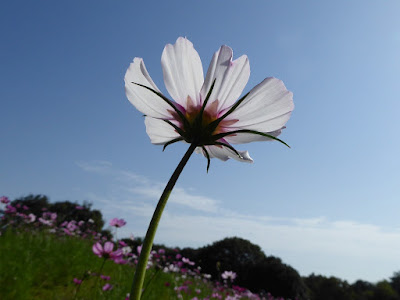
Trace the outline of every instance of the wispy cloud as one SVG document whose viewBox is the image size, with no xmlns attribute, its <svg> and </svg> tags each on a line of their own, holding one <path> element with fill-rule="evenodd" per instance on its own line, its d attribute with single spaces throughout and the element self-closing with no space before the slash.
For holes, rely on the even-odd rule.
<svg viewBox="0 0 400 300">
<path fill-rule="evenodd" d="M 311 218 L 279 218 L 268 216 L 254 216 L 225 209 L 221 205 L 221 201 L 198 194 L 178 185 L 171 196 L 163 216 L 155 241 L 171 246 L 187 247 L 185 246 L 199 247 L 229 236 L 237 236 L 247 239 L 261 246 L 267 255 L 278 256 L 305 275 L 313 272 L 336 276 L 350 280 L 362 279 L 374 281 L 391 275 L 395 267 L 400 265 L 400 230 L 387 231 L 378 226 L 354 222 L 350 220 L 329 220 L 322 216 Z M 121 217 L 128 220 L 128 225 L 120 231 L 120 235 L 127 236 L 132 232 L 136 235 L 143 236 L 163 188 L 164 184 L 125 170 L 118 170 L 108 162 L 102 161 L 91 163 L 81 163 L 77 164 L 83 171 L 96 173 L 100 176 L 107 176 L 110 186 L 106 193 L 100 196 L 92 191 L 87 193 L 87 197 L 100 207 L 106 218 Z"/>
<path fill-rule="evenodd" d="M 162 193 L 165 183 L 155 182 L 135 173 L 124 170 L 119 170 L 112 167 L 112 163 L 105 161 L 95 161 L 93 162 L 82 162 L 76 163 L 82 170 L 112 177 L 112 183 L 118 189 L 117 193 L 125 194 L 123 199 L 136 198 L 138 196 L 142 199 L 157 201 Z M 212 213 L 218 212 L 218 201 L 205 196 L 197 195 L 187 192 L 184 188 L 177 186 L 173 191 L 170 197 L 169 203 L 187 207 L 194 210 Z M 130 195 L 128 198 L 126 194 Z"/>
</svg>

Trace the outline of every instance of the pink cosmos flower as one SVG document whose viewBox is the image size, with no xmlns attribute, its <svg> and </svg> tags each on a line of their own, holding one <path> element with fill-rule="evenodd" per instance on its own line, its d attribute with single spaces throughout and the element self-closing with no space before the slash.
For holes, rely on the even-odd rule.
<svg viewBox="0 0 400 300">
<path fill-rule="evenodd" d="M 102 288 L 103 291 L 107 291 L 112 289 L 113 287 L 114 286 L 108 283 L 106 283 Z"/>
<path fill-rule="evenodd" d="M 250 70 L 248 57 L 244 55 L 233 61 L 233 50 L 227 46 L 223 46 L 213 55 L 205 80 L 203 76 L 203 67 L 199 56 L 193 45 L 188 39 L 179 37 L 174 45 L 169 44 L 165 46 L 161 59 L 165 86 L 171 96 L 175 101 L 170 100 L 162 94 L 153 81 L 147 71 L 142 58 L 134 58 L 125 75 L 125 90 L 128 99 L 137 109 L 145 115 L 146 130 L 152 143 L 167 146 L 178 141 L 182 141 L 197 145 L 196 152 L 201 153 L 207 158 L 209 166 L 210 158 L 216 158 L 225 161 L 231 158 L 244 162 L 253 162 L 247 151 L 236 151 L 231 144 L 248 143 L 254 141 L 276 140 L 285 143 L 277 138 L 288 120 L 294 107 L 292 93 L 287 90 L 282 81 L 275 78 L 267 78 L 238 100 L 249 79 Z"/>
<path fill-rule="evenodd" d="M 82 282 L 82 280 L 75 278 L 74 277 L 73 281 L 76 285 L 80 285 Z"/>
<path fill-rule="evenodd" d="M 17 210 L 14 206 L 10 205 L 6 205 L 5 213 L 8 214 L 12 214 L 17 212 Z"/>
<path fill-rule="evenodd" d="M 102 244 L 98 242 L 96 243 L 92 246 L 92 250 L 94 254 L 101 258 L 101 257 L 105 258 L 109 258 L 113 260 L 121 258 L 122 254 L 122 251 L 120 250 L 113 251 L 114 246 L 115 245 L 111 242 L 108 241 L 104 243 L 104 246 L 100 245 Z"/>
<path fill-rule="evenodd" d="M 182 258 L 182 262 L 187 264 L 190 265 L 194 265 L 195 263 L 191 261 L 190 260 L 190 259 L 183 257 Z"/>
<path fill-rule="evenodd" d="M 118 228 L 118 227 L 122 227 L 122 226 L 126 225 L 126 221 L 123 219 L 121 219 L 115 218 L 110 221 L 110 226 L 114 226 Z"/>
<path fill-rule="evenodd" d="M 30 223 L 35 222 L 36 218 L 36 215 L 35 215 L 31 213 L 28 215 L 28 219 L 27 222 Z"/>
<path fill-rule="evenodd" d="M 10 199 L 9 201 L 8 197 L 4 196 L 1 196 L 0 199 L 0 203 L 6 204 L 10 203 Z"/>
<path fill-rule="evenodd" d="M 112 278 L 110 276 L 104 275 L 100 275 L 100 278 L 106 281 L 110 280 Z"/>
<path fill-rule="evenodd" d="M 231 282 L 232 281 L 237 277 L 237 274 L 235 272 L 231 271 L 224 271 L 221 276 L 224 280 L 228 280 L 228 278 Z"/>
</svg>

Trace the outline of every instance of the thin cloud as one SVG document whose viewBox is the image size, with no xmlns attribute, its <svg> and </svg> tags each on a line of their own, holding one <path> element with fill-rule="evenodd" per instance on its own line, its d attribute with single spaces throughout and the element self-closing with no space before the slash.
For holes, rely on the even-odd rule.
<svg viewBox="0 0 400 300">
<path fill-rule="evenodd" d="M 189 247 L 200 247 L 231 235 L 241 237 L 261 246 L 266 254 L 277 256 L 300 271 L 303 276 L 313 272 L 340 277 L 352 281 L 359 279 L 374 281 L 380 280 L 391 275 L 400 264 L 400 229 L 389 231 L 375 225 L 354 222 L 350 220 L 329 220 L 323 216 L 312 218 L 281 218 L 266 216 L 243 214 L 220 207 L 220 201 L 190 192 L 186 188 L 177 186 L 171 196 L 162 218 L 155 242 L 170 246 Z M 146 230 L 163 187 L 162 183 L 153 181 L 140 175 L 127 171 L 118 170 L 108 162 L 79 163 L 78 165 L 82 170 L 104 176 L 109 176 L 109 189 L 100 196 L 92 192 L 86 194 L 87 198 L 100 206 L 105 218 L 121 217 L 127 220 L 128 224 L 119 231 L 119 236 L 128 236 L 132 233 L 136 236 L 144 236 Z M 376 270 L 371 274 L 370 269 Z M 346 265 L 346 269 L 340 266 Z"/>
</svg>

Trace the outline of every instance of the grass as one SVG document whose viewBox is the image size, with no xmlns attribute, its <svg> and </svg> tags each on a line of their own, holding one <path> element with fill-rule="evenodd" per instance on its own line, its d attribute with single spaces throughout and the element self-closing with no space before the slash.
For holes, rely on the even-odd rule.
<svg viewBox="0 0 400 300">
<path fill-rule="evenodd" d="M 94 242 L 77 237 L 69 236 L 60 236 L 42 231 L 20 230 L 6 230 L 0 237 L 0 299 L 24 300 L 29 299 L 51 300 L 62 299 L 124 299 L 130 290 L 134 272 L 134 268 L 128 265 L 118 265 L 111 261 L 106 261 L 100 274 L 111 276 L 109 283 L 113 285 L 113 290 L 103 292 L 101 288 L 106 282 L 97 276 L 89 275 L 91 273 L 98 273 L 104 260 L 94 255 L 91 249 Z M 174 286 L 178 286 L 186 279 L 170 273 L 150 269 L 147 273 L 145 285 L 146 289 L 142 298 L 146 300 L 177 299 L 177 294 L 174 290 Z M 192 289 L 197 288 L 203 290 L 198 297 L 209 295 L 212 287 L 198 279 Z M 73 278 L 81 279 L 86 277 L 80 287 L 76 298 L 74 298 L 78 286 L 73 282 Z M 193 292 L 189 294 L 183 294 L 183 299 L 191 299 L 196 296 Z M 170 282 L 170 286 L 165 286 L 166 282 Z"/>
</svg>

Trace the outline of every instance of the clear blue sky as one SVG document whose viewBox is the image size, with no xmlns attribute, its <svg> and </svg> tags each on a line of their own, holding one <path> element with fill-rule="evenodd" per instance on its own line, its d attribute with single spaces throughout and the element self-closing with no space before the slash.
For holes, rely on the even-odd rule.
<svg viewBox="0 0 400 300">
<path fill-rule="evenodd" d="M 186 36 L 195 46 L 206 70 L 214 52 L 224 43 L 233 48 L 235 58 L 245 53 L 250 59 L 251 76 L 246 91 L 269 76 L 280 78 L 294 94 L 295 109 L 281 137 L 293 147 L 288 149 L 278 143 L 265 142 L 239 145 L 239 150 L 248 150 L 255 162 L 251 165 L 232 161 L 212 161 L 210 172 L 206 174 L 206 158 L 194 155 L 186 167 L 166 210 L 155 241 L 174 246 L 202 246 L 227 236 L 240 236 L 260 245 L 266 254 L 280 257 L 303 275 L 313 272 L 354 281 L 359 278 L 376 282 L 400 270 L 400 158 L 399 122 L 400 42 L 400 2 L 396 1 L 200 1 L 3 1 L 0 5 L 0 141 L 0 194 L 13 198 L 38 193 L 48 195 L 52 201 L 91 201 L 107 218 L 124 217 L 129 224 L 121 234 L 143 236 L 159 194 L 187 147 L 184 143 L 172 145 L 163 153 L 160 146 L 151 145 L 146 134 L 142 116 L 125 98 L 123 79 L 126 69 L 135 56 L 142 57 L 153 80 L 165 94 L 160 60 L 164 44 L 174 43 L 178 36 Z"/>
</svg>

